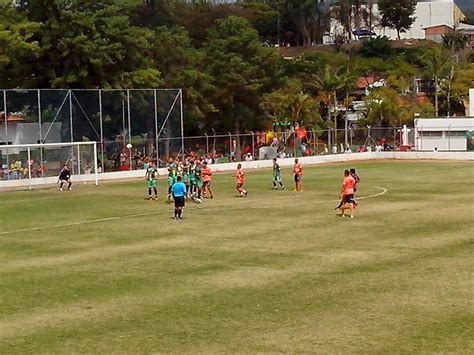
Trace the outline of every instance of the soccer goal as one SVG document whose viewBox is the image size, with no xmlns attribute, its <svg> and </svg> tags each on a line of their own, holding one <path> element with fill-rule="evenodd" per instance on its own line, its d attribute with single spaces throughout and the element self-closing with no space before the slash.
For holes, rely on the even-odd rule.
<svg viewBox="0 0 474 355">
<path fill-rule="evenodd" d="M 65 164 L 71 172 L 73 182 L 85 182 L 90 181 L 98 185 L 98 176 L 99 170 L 98 166 L 97 145 L 95 141 L 89 141 L 87 142 L 57 143 L 29 144 L 13 145 L 0 145 L 0 162 L 1 166 L 0 175 L 0 187 L 19 187 L 24 186 L 30 189 L 34 186 L 56 183 L 58 179 L 58 175 Z"/>
</svg>

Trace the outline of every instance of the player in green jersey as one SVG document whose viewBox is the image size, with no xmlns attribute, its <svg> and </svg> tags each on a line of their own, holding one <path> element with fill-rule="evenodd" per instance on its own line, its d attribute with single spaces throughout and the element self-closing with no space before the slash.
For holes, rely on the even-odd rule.
<svg viewBox="0 0 474 355">
<path fill-rule="evenodd" d="M 272 180 L 274 189 L 276 190 L 278 189 L 277 184 L 278 182 L 280 186 L 283 190 L 285 188 L 283 184 L 281 174 L 281 170 L 276 158 L 273 158 L 273 173 Z"/>
<path fill-rule="evenodd" d="M 197 202 L 201 201 L 202 178 L 201 176 L 202 174 L 202 169 L 201 164 L 199 160 L 195 161 L 191 169 L 190 184 L 191 182 L 191 198 L 196 199 L 197 199 Z"/>
<path fill-rule="evenodd" d="M 191 182 L 192 166 L 192 165 L 189 159 L 190 158 L 185 158 L 182 165 L 182 182 L 185 184 L 186 188 L 188 197 L 190 193 Z"/>
<path fill-rule="evenodd" d="M 156 181 L 158 174 L 158 172 L 156 166 L 153 162 L 151 162 L 146 170 L 146 175 L 145 175 L 147 182 L 149 198 L 150 201 L 154 199 L 157 200 L 158 194 L 156 185 Z M 152 192 L 152 188 L 155 196 L 153 199 Z"/>
<path fill-rule="evenodd" d="M 168 173 L 168 185 L 169 185 L 167 198 L 169 199 L 167 200 L 171 200 L 171 189 L 172 185 L 176 182 L 176 180 L 178 173 L 178 167 L 173 157 L 170 157 L 168 161 L 167 167 Z"/>
</svg>

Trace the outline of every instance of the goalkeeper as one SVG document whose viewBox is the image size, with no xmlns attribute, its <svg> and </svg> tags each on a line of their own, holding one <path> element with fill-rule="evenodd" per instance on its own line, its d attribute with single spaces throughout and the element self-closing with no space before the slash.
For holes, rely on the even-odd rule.
<svg viewBox="0 0 474 355">
<path fill-rule="evenodd" d="M 59 174 L 58 180 L 60 184 L 60 186 L 59 190 L 62 191 L 63 191 L 63 185 L 64 183 L 68 183 L 68 190 L 72 190 L 71 185 L 72 185 L 71 178 L 71 173 L 69 169 L 68 168 L 67 164 L 65 164 Z"/>
<path fill-rule="evenodd" d="M 156 182 L 158 174 L 158 171 L 155 164 L 152 161 L 147 169 L 145 177 L 146 177 L 148 189 L 149 200 L 157 200 L 158 198 L 158 194 Z M 154 197 L 153 199 L 152 192 L 152 188 L 154 193 Z"/>
</svg>

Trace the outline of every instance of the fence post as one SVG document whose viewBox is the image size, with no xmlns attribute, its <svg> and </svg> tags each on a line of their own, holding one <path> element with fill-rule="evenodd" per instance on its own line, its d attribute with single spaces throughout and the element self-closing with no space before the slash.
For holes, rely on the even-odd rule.
<svg viewBox="0 0 474 355">
<path fill-rule="evenodd" d="M 70 141 L 71 143 L 74 141 L 73 124 L 73 116 L 72 97 L 72 90 L 69 90 L 69 112 L 70 132 Z M 75 157 L 74 156 L 73 146 L 72 148 L 71 146 L 71 158 Z M 72 164 L 72 174 L 75 174 L 75 171 L 74 164 Z"/>
<path fill-rule="evenodd" d="M 31 179 L 31 166 L 32 168 L 31 159 L 31 148 L 29 147 L 27 148 L 27 152 L 28 158 L 27 156 L 28 162 L 27 160 L 28 174 L 29 184 L 29 188 L 30 192 L 32 190 Z"/>
<path fill-rule="evenodd" d="M 255 142 L 254 133 L 255 132 L 251 131 L 252 141 L 252 156 L 255 161 L 255 152 L 254 147 L 255 149 Z"/>
<path fill-rule="evenodd" d="M 232 136 L 230 132 L 228 132 L 229 138 L 229 157 L 230 159 L 228 160 L 232 161 Z"/>
<path fill-rule="evenodd" d="M 81 166 L 80 151 L 80 145 L 78 145 L 77 148 L 77 163 L 78 173 L 79 177 L 81 175 L 81 171 L 80 166 Z"/>
<path fill-rule="evenodd" d="M 156 89 L 154 89 L 154 109 L 155 129 L 155 143 L 156 161 L 156 165 L 159 169 L 159 146 L 158 127 L 158 113 L 157 100 L 157 96 Z"/>
<path fill-rule="evenodd" d="M 4 126 L 5 140 L 5 144 L 8 144 L 8 122 L 7 103 L 7 91 L 3 89 L 4 110 L 4 120 L 5 128 Z"/>
<path fill-rule="evenodd" d="M 346 150 L 348 145 L 348 131 L 347 133 L 348 128 L 348 124 L 347 109 L 346 111 L 344 123 L 345 124 L 344 129 L 344 150 Z"/>
<path fill-rule="evenodd" d="M 93 145 L 94 157 L 94 162 L 95 182 L 96 187 L 98 184 L 98 170 L 97 157 L 98 159 L 97 152 L 97 144 L 95 144 Z M 103 162 L 102 163 L 103 165 Z"/>
<path fill-rule="evenodd" d="M 100 130 L 100 137 L 101 157 L 101 170 L 103 173 L 104 169 L 104 147 L 103 128 L 103 120 L 102 95 L 102 91 L 100 88 L 99 90 L 98 96 L 99 100 L 99 110 Z"/>
<path fill-rule="evenodd" d="M 185 151 L 184 130 L 184 123 L 183 104 L 183 92 L 181 88 L 179 92 L 180 98 L 180 114 L 181 138 L 181 147 L 183 155 L 184 157 Z"/>
<path fill-rule="evenodd" d="M 131 137 L 132 139 L 131 132 L 131 117 L 130 98 L 130 90 L 126 89 L 127 95 L 127 109 L 128 127 L 128 140 L 130 144 L 131 142 Z M 131 160 L 131 157 L 130 158 Z"/>
<path fill-rule="evenodd" d="M 207 134 L 208 133 L 204 133 L 206 138 L 206 154 L 209 155 L 209 138 Z"/>
</svg>

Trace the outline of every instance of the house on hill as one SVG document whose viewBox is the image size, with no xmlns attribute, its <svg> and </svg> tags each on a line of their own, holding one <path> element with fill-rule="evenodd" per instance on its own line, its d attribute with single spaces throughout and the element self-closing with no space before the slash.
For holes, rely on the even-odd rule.
<svg viewBox="0 0 474 355">
<path fill-rule="evenodd" d="M 467 47 L 474 48 L 474 26 L 468 24 L 460 23 L 456 26 L 451 26 L 444 24 L 439 25 L 431 26 L 424 28 L 425 34 L 425 39 L 433 41 L 437 43 L 443 43 L 443 36 L 451 32 L 456 31 L 463 34 L 467 37 L 468 41 L 467 43 Z"/>
</svg>

